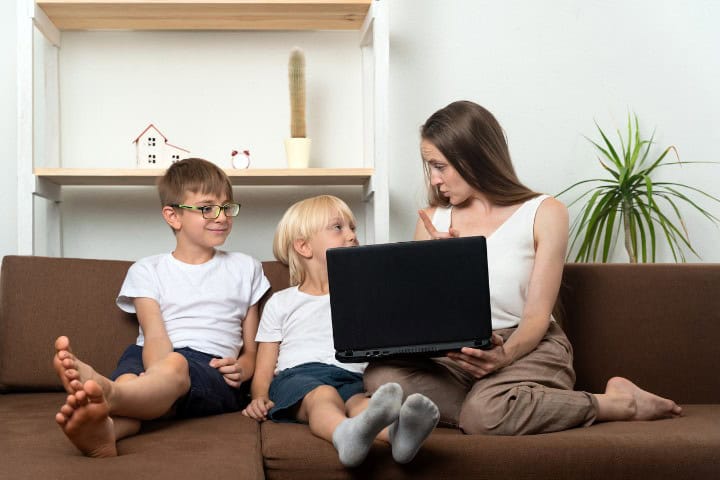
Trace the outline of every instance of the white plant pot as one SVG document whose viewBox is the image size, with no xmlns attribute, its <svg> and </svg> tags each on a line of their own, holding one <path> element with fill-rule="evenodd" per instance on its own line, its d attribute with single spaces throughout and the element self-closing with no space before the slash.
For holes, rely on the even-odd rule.
<svg viewBox="0 0 720 480">
<path fill-rule="evenodd" d="M 289 168 L 308 168 L 309 164 L 310 151 L 311 147 L 311 139 L 307 138 L 287 138 L 285 141 L 286 154 Z"/>
</svg>

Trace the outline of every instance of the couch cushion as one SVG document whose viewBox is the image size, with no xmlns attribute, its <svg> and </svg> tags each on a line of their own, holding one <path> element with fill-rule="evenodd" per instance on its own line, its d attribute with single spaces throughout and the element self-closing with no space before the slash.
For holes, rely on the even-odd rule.
<svg viewBox="0 0 720 480">
<path fill-rule="evenodd" d="M 139 435 L 121 440 L 118 444 L 119 457 L 106 459 L 93 459 L 82 456 L 64 435 L 54 420 L 54 415 L 66 396 L 61 393 L 0 394 L 0 423 L 2 430 L 0 437 L 2 477 L 16 479 L 89 479 L 126 480 L 136 478 L 150 478 L 154 480 L 176 480 L 182 478 L 205 479 L 264 479 L 260 454 L 259 428 L 256 422 L 237 413 L 201 418 L 166 422 L 147 422 Z"/>
<path fill-rule="evenodd" d="M 134 342 L 137 335 L 137 322 L 134 316 L 125 313 L 115 306 L 115 299 L 131 262 L 19 256 L 7 256 L 3 258 L 0 278 L 0 390 L 48 390 L 60 388 L 60 382 L 52 367 L 51 361 L 54 354 L 54 341 L 60 335 L 69 335 L 75 352 L 102 373 L 109 374 L 114 368 L 118 358 L 127 345 Z"/>
<path fill-rule="evenodd" d="M 576 389 L 597 393 L 604 391 L 607 380 L 614 375 L 626 376 L 644 388 L 683 403 L 720 404 L 720 382 L 713 367 L 719 359 L 718 341 L 720 334 L 720 264 L 567 264 L 565 268 L 562 288 L 563 326 L 574 348 L 574 364 L 577 375 Z"/>
<path fill-rule="evenodd" d="M 271 291 L 275 292 L 289 287 L 289 270 L 287 266 L 277 261 L 262 261 L 264 273 L 268 279 L 271 285 Z"/>
<path fill-rule="evenodd" d="M 131 262 L 123 261 L 79 259 L 22 256 L 5 256 L 0 273 L 0 391 L 60 390 L 61 386 L 50 362 L 54 354 L 54 341 L 60 335 L 67 335 L 71 340 L 74 352 L 100 372 L 107 375 L 113 370 L 123 350 L 137 338 L 138 326 L 135 316 L 124 313 L 114 303 Z M 271 283 L 273 292 L 288 286 L 289 276 L 287 267 L 279 262 L 263 262 L 264 271 Z"/>
<path fill-rule="evenodd" d="M 379 479 L 451 478 L 490 478 L 617 479 L 716 478 L 720 461 L 720 405 L 688 405 L 685 417 L 651 422 L 622 422 L 604 423 L 557 433 L 516 437 L 466 436 L 457 430 L 437 429 L 426 442 L 414 461 L 407 465 L 397 465 L 392 459 L 389 445 L 376 441 L 366 461 L 359 468 L 348 470 L 340 464 L 335 450 L 331 444 L 312 435 L 307 426 L 264 422 L 261 427 L 266 478 L 274 480 L 366 478 Z"/>
</svg>

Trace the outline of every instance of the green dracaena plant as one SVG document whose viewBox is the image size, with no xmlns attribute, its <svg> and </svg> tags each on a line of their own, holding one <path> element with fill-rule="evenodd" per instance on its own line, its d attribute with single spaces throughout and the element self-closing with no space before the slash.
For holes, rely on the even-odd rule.
<svg viewBox="0 0 720 480">
<path fill-rule="evenodd" d="M 614 145 L 596 122 L 596 126 L 602 140 L 597 142 L 587 138 L 596 147 L 600 164 L 608 175 L 604 178 L 592 178 L 575 183 L 560 193 L 561 195 L 582 186 L 586 187 L 585 191 L 571 202 L 570 206 L 584 200 L 582 208 L 572 225 L 570 232 L 571 243 L 569 253 L 577 246 L 575 261 L 607 261 L 622 228 L 624 236 L 624 246 L 631 263 L 655 261 L 658 238 L 663 238 L 667 241 L 675 261 L 686 261 L 685 249 L 698 256 L 691 244 L 683 217 L 677 205 L 688 204 L 717 226 L 720 220 L 687 195 L 696 194 L 720 203 L 718 198 L 708 194 L 699 189 L 682 183 L 653 180 L 652 176 L 658 169 L 676 165 L 719 162 L 681 162 L 675 146 L 668 146 L 656 157 L 650 157 L 654 134 L 648 139 L 641 139 L 638 118 L 629 114 L 626 139 L 618 129 L 619 144 Z"/>
</svg>

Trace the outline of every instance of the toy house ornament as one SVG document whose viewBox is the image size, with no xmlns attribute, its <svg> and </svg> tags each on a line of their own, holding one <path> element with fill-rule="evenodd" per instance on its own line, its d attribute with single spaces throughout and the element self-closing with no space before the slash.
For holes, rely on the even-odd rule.
<svg viewBox="0 0 720 480">
<path fill-rule="evenodd" d="M 173 163 L 181 159 L 189 156 L 190 151 L 168 143 L 167 139 L 153 124 L 149 124 L 134 141 L 136 145 L 137 162 L 137 166 L 143 168 L 167 168 Z"/>
</svg>

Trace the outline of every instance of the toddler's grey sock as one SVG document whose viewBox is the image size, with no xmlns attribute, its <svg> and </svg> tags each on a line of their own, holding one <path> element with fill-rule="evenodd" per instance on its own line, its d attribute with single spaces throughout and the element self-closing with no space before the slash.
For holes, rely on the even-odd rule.
<svg viewBox="0 0 720 480">
<path fill-rule="evenodd" d="M 337 450 L 341 463 L 348 467 L 354 467 L 362 463 L 366 457 L 375 438 L 382 429 L 397 420 L 402 402 L 402 388 L 396 383 L 390 383 L 382 385 L 371 397 L 367 409 L 357 416 L 344 421 L 338 426 L 333 434 L 333 444 Z"/>
<path fill-rule="evenodd" d="M 392 447 L 392 454 L 395 461 L 402 464 L 410 462 L 416 455 L 424 441 L 428 437 L 439 421 L 439 411 L 435 403 L 423 395 L 416 393 L 409 396 L 401 407 L 398 420 L 389 428 L 389 435 Z"/>
</svg>

